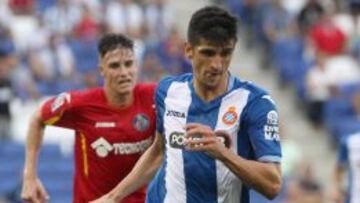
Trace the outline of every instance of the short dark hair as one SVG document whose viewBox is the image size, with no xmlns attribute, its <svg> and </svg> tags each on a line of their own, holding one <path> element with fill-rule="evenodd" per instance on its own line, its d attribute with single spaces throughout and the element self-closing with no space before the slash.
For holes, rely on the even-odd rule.
<svg viewBox="0 0 360 203">
<path fill-rule="evenodd" d="M 110 34 L 105 34 L 100 40 L 98 44 L 98 51 L 101 57 L 102 57 L 108 52 L 118 48 L 124 48 L 132 50 L 134 49 L 134 41 L 125 35 L 121 34 L 109 33 Z"/>
<path fill-rule="evenodd" d="M 220 44 L 228 42 L 229 40 L 233 40 L 237 41 L 237 22 L 236 18 L 227 11 L 219 7 L 215 6 L 209 6 L 202 8 L 195 12 L 192 16 L 189 24 L 187 36 L 189 42 L 194 45 L 198 44 L 201 38 L 216 43 L 220 43 Z"/>
</svg>

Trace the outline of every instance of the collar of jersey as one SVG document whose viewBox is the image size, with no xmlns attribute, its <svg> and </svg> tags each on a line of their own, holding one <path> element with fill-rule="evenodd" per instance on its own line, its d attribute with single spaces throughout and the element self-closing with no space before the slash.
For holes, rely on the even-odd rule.
<svg viewBox="0 0 360 203">
<path fill-rule="evenodd" d="M 227 93 L 231 91 L 233 88 L 235 80 L 235 77 L 231 75 L 231 74 L 229 71 L 228 84 L 227 91 L 210 101 L 205 101 L 198 96 L 195 91 L 193 84 L 193 77 L 190 81 L 188 85 L 191 90 L 191 94 L 193 101 L 194 105 L 198 108 L 204 110 L 208 110 L 212 108 L 216 108 L 218 105 L 218 104 Z"/>
</svg>

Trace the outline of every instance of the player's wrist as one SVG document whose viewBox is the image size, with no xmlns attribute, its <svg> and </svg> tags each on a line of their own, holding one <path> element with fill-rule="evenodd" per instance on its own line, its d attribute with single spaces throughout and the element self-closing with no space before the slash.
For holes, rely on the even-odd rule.
<svg viewBox="0 0 360 203">
<path fill-rule="evenodd" d="M 35 170 L 31 170 L 25 169 L 23 172 L 23 178 L 26 179 L 37 179 L 38 177 L 37 172 L 36 174 Z"/>
<path fill-rule="evenodd" d="M 231 160 L 231 155 L 232 157 L 231 152 L 232 154 L 231 150 L 225 147 L 224 147 L 219 156 L 217 159 L 224 163 L 230 160 Z"/>
</svg>

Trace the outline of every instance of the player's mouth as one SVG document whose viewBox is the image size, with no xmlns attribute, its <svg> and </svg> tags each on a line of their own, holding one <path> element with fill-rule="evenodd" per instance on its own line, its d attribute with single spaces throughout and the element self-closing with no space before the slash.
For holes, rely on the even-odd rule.
<svg viewBox="0 0 360 203">
<path fill-rule="evenodd" d="M 218 77 L 221 77 L 222 76 L 222 72 L 209 72 L 208 71 L 207 76 L 209 79 L 214 79 Z"/>
<path fill-rule="evenodd" d="M 119 85 L 124 85 L 129 84 L 133 81 L 131 79 L 128 79 L 119 81 L 118 82 Z"/>
</svg>

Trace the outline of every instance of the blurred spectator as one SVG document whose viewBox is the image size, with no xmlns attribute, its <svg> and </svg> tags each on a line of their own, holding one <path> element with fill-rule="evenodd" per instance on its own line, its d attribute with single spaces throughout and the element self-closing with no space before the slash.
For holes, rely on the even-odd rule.
<svg viewBox="0 0 360 203">
<path fill-rule="evenodd" d="M 140 39 L 143 37 L 144 19 L 143 13 L 141 7 L 132 0 L 114 0 L 107 5 L 105 15 L 105 21 L 109 32 L 124 33 L 129 35 L 134 38 Z"/>
<path fill-rule="evenodd" d="M 148 4 L 146 6 L 145 11 L 146 29 L 147 27 L 148 38 L 153 41 L 159 41 L 163 39 L 169 35 L 171 29 L 174 25 L 174 10 L 167 2 L 167 0 L 149 0 Z"/>
<path fill-rule="evenodd" d="M 262 57 L 263 55 L 262 64 L 262 68 L 267 68 L 271 65 L 273 65 L 271 55 L 270 55 L 273 43 L 277 41 L 278 39 L 283 37 L 287 33 L 286 30 L 290 24 L 292 20 L 289 14 L 282 5 L 281 0 L 270 0 L 271 4 L 264 8 L 264 16 L 263 28 L 265 39 L 263 42 L 263 50 Z"/>
<path fill-rule="evenodd" d="M 264 24 L 265 30 L 264 28 L 268 41 L 273 42 L 280 37 L 286 33 L 286 29 L 290 24 L 292 20 L 290 17 L 290 14 L 286 11 L 281 2 L 281 0 L 271 0 L 271 7 L 268 9 L 266 17 Z"/>
<path fill-rule="evenodd" d="M 73 54 L 71 50 L 65 42 L 63 36 L 57 33 L 52 33 L 49 38 L 49 44 L 29 54 L 29 64 L 40 93 L 44 95 L 53 95 L 74 87 L 76 79 L 76 72 L 74 68 L 75 61 Z"/>
<path fill-rule="evenodd" d="M 97 38 L 96 34 L 99 34 L 97 30 L 95 34 L 93 29 L 92 31 L 86 33 L 81 32 L 75 35 L 69 39 L 69 44 L 72 51 L 74 55 L 75 61 L 76 70 L 79 74 L 79 78 L 82 83 L 83 87 L 94 87 L 98 86 L 101 78 L 99 74 L 98 67 L 98 63 L 99 63 L 98 59 L 97 50 Z"/>
<path fill-rule="evenodd" d="M 9 6 L 15 14 L 22 15 L 28 15 L 33 14 L 35 6 L 35 0 L 8 0 Z"/>
<path fill-rule="evenodd" d="M 142 82 L 157 82 L 163 77 L 167 74 L 166 73 L 163 67 L 162 67 L 156 54 L 151 51 L 149 53 L 145 54 L 143 61 L 142 67 L 139 76 L 139 80 Z"/>
<path fill-rule="evenodd" d="M 360 1 L 358 0 L 348 0 L 348 7 L 350 11 L 350 14 L 355 17 L 360 15 Z"/>
<path fill-rule="evenodd" d="M 356 91 L 352 97 L 352 104 L 357 116 L 357 117 L 360 122 L 360 91 L 358 91 L 360 90 Z"/>
<path fill-rule="evenodd" d="M 302 163 L 298 168 L 298 175 L 294 179 L 289 182 L 288 195 L 284 203 L 320 203 L 324 202 L 323 192 L 322 188 L 320 184 L 316 178 L 314 177 L 313 170 L 310 164 L 306 163 Z"/>
<path fill-rule="evenodd" d="M 13 56 L 13 49 L 10 41 L 4 41 L 4 39 L 1 39 L 0 50 L 0 139 L 8 139 L 11 135 L 9 126 L 11 121 L 10 104 L 12 98 L 14 93 L 13 92 L 11 84 L 11 71 L 14 66 L 15 60 Z"/>
<path fill-rule="evenodd" d="M 161 66 L 165 69 L 166 73 L 170 74 L 171 75 L 176 75 L 188 72 L 191 72 L 191 66 L 189 62 L 186 58 L 183 51 L 184 40 L 181 36 L 177 28 L 173 27 L 171 31 L 170 35 L 156 46 L 154 51 L 156 52 L 160 62 Z"/>
<path fill-rule="evenodd" d="M 11 22 L 13 14 L 12 13 L 12 12 L 9 7 L 6 1 L 0 1 L 0 22 L 1 26 L 9 27 L 8 23 Z"/>
<path fill-rule="evenodd" d="M 82 15 L 79 21 L 79 22 L 76 23 L 74 27 L 74 36 L 75 34 L 77 38 L 79 38 L 96 39 L 97 36 L 99 31 L 99 27 L 97 21 L 94 16 L 91 10 L 87 5 L 84 4 L 81 6 L 82 10 Z"/>
<path fill-rule="evenodd" d="M 72 4 L 70 0 L 57 0 L 56 4 L 53 6 L 45 10 L 45 12 L 43 18 L 45 20 L 45 24 L 47 28 L 48 28 L 53 32 L 60 33 L 58 34 L 66 35 L 70 33 L 75 25 L 76 24 L 78 23 L 81 17 L 81 8 L 76 4 Z"/>
<path fill-rule="evenodd" d="M 306 34 L 310 28 L 311 27 L 317 23 L 324 12 L 324 9 L 319 0 L 307 0 L 307 2 L 303 8 L 301 10 L 298 16 L 298 23 L 301 33 Z"/>
<path fill-rule="evenodd" d="M 306 97 L 307 101 L 307 113 L 310 120 L 315 126 L 319 126 L 322 122 L 323 118 L 323 107 L 325 102 L 329 99 L 330 95 L 329 87 L 329 83 L 328 79 L 326 75 L 325 64 L 325 56 L 321 54 L 318 54 L 315 65 L 311 67 L 307 74 L 305 84 L 306 82 L 306 87 L 307 93 Z"/>
<path fill-rule="evenodd" d="M 297 1 L 291 0 L 282 0 L 282 4 L 283 6 L 291 16 L 297 16 L 306 3 L 308 1 L 306 0 L 295 0 Z"/>
<path fill-rule="evenodd" d="M 336 26 L 333 20 L 334 15 L 332 11 L 328 11 L 322 15 L 320 21 L 317 23 L 310 29 L 309 34 L 310 41 L 312 44 L 316 52 L 321 52 L 319 53 L 331 56 L 337 55 L 343 53 L 346 41 L 346 37 L 344 33 Z"/>
<path fill-rule="evenodd" d="M 336 57 L 326 58 L 326 56 L 322 54 L 317 54 L 317 62 L 308 72 L 306 77 L 306 81 L 308 108 L 308 114 L 310 119 L 316 126 L 322 123 L 323 115 L 323 108 L 324 104 L 332 95 L 332 90 L 338 86 L 344 84 L 360 81 L 360 69 L 358 64 L 352 57 L 345 55 L 338 56 Z"/>
</svg>

